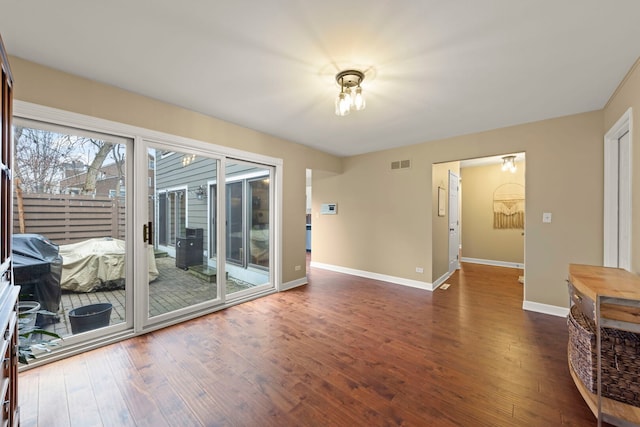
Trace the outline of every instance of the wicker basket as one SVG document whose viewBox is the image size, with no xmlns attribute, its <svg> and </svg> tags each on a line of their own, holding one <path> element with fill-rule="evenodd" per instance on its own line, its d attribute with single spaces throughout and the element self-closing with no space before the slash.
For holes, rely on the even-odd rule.
<svg viewBox="0 0 640 427">
<path fill-rule="evenodd" d="M 602 395 L 634 406 L 640 406 L 640 334 L 602 327 Z M 596 331 L 594 322 L 586 317 L 580 310 L 578 306 L 572 306 L 567 321 L 569 333 L 569 342 L 568 351 L 569 359 L 574 370 L 583 383 L 591 392 L 596 393 L 597 370 Z"/>
</svg>

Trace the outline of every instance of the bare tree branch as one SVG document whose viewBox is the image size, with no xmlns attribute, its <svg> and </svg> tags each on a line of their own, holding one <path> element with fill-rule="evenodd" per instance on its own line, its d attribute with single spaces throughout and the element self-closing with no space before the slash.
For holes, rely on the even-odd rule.
<svg viewBox="0 0 640 427">
<path fill-rule="evenodd" d="M 85 183 L 83 187 L 83 194 L 90 194 L 95 193 L 98 174 L 107 156 L 112 149 L 113 144 L 108 142 L 95 140 L 90 140 L 93 144 L 99 147 L 98 152 L 92 161 L 87 172 Z"/>
</svg>

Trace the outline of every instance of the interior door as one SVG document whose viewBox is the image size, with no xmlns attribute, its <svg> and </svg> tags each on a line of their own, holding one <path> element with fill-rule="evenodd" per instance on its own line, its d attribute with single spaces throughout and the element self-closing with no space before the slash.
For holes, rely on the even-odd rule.
<svg viewBox="0 0 640 427">
<path fill-rule="evenodd" d="M 458 201 L 459 177 L 449 170 L 449 192 L 448 205 L 449 241 L 449 267 L 448 272 L 452 273 L 459 268 L 459 222 Z"/>
<path fill-rule="evenodd" d="M 619 163 L 618 179 L 619 187 L 618 214 L 618 263 L 617 267 L 631 271 L 631 220 L 630 216 L 631 208 L 631 161 L 630 157 L 627 153 L 631 153 L 630 142 L 630 132 L 626 132 L 625 134 L 618 138 L 619 150 Z"/>
<path fill-rule="evenodd" d="M 605 135 L 604 166 L 604 266 L 621 268 L 631 271 L 631 223 L 632 213 L 631 176 L 632 172 L 631 147 L 632 143 L 631 132 L 631 112 L 629 109 Z"/>
</svg>

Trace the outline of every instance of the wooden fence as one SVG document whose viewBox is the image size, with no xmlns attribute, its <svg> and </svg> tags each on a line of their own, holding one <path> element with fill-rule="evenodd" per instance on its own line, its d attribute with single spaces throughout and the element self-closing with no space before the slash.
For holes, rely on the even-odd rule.
<svg viewBox="0 0 640 427">
<path fill-rule="evenodd" d="M 43 235 L 56 244 L 65 244 L 77 242 L 96 237 L 110 237 L 124 240 L 126 222 L 124 201 L 114 198 L 71 195 L 35 194 L 22 194 L 22 214 L 20 213 L 16 199 L 14 197 L 14 233 L 31 233 Z M 24 223 L 24 231 L 20 231 L 20 220 L 22 216 Z"/>
</svg>

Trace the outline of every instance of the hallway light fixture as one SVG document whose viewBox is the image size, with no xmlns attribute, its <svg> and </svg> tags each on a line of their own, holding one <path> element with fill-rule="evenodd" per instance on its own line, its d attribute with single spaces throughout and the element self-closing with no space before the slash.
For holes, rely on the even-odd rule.
<svg viewBox="0 0 640 427">
<path fill-rule="evenodd" d="M 516 167 L 515 162 L 516 156 L 514 155 L 509 155 L 511 156 L 506 156 L 502 157 L 503 162 L 502 165 L 502 171 L 510 171 L 511 173 L 515 173 L 516 171 Z"/>
<path fill-rule="evenodd" d="M 352 109 L 359 111 L 364 109 L 366 105 L 362 92 L 361 83 L 364 79 L 365 76 L 363 72 L 356 70 L 345 70 L 340 72 L 336 76 L 336 81 L 340 87 L 340 92 L 337 97 L 335 103 L 335 114 L 339 116 L 344 116 L 349 114 Z"/>
</svg>

